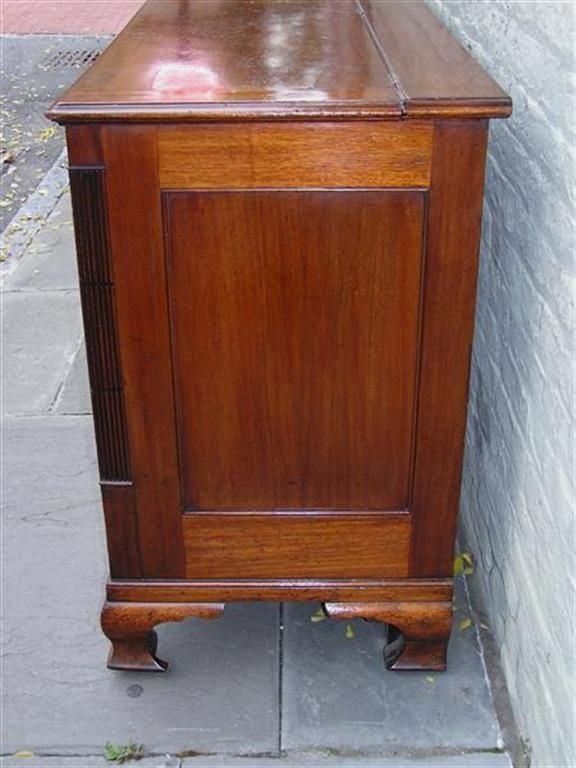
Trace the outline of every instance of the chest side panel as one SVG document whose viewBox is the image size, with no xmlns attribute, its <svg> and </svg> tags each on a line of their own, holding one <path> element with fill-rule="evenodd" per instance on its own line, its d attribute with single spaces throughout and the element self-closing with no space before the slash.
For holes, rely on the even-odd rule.
<svg viewBox="0 0 576 768">
<path fill-rule="evenodd" d="M 165 228 L 167 232 L 168 285 L 184 510 L 404 510 L 408 503 L 411 464 L 422 260 L 423 193 L 410 191 L 265 191 L 167 193 L 164 198 Z"/>
</svg>

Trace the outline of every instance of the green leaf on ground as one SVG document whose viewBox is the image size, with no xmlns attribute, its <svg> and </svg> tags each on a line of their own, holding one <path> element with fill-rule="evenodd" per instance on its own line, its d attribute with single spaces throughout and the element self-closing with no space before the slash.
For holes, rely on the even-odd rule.
<svg viewBox="0 0 576 768">
<path fill-rule="evenodd" d="M 140 760 L 143 756 L 143 745 L 138 745 L 134 743 L 130 743 L 125 745 L 115 745 L 108 742 L 105 746 L 104 755 L 105 759 L 110 762 L 114 762 L 118 764 L 122 764 L 131 760 Z"/>
<path fill-rule="evenodd" d="M 347 624 L 346 626 L 345 633 L 345 637 L 348 639 L 352 639 L 355 637 L 355 633 L 354 629 L 351 624 Z"/>
<path fill-rule="evenodd" d="M 466 630 L 471 627 L 473 621 L 469 618 L 465 618 L 460 621 L 459 625 L 459 629 L 462 631 Z"/>
</svg>

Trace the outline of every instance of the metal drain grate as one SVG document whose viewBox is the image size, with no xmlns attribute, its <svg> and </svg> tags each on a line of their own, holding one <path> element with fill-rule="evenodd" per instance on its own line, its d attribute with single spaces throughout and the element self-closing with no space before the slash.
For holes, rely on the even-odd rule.
<svg viewBox="0 0 576 768">
<path fill-rule="evenodd" d="M 39 65 L 42 70 L 59 70 L 85 67 L 97 59 L 101 52 L 101 49 L 82 49 L 80 50 L 60 50 L 49 54 Z"/>
</svg>

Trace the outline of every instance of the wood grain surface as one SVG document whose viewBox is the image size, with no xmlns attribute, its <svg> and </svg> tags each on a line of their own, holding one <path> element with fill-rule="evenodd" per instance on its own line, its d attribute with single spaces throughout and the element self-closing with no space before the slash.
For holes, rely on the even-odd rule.
<svg viewBox="0 0 576 768">
<path fill-rule="evenodd" d="M 184 581 L 157 581 L 113 580 L 107 584 L 108 599 L 112 601 L 129 602 L 228 602 L 248 600 L 303 601 L 356 601 L 379 602 L 387 601 L 398 602 L 450 602 L 452 598 L 452 579 L 390 579 L 380 580 L 358 579 L 348 580 L 326 579 L 243 579 L 237 578 Z"/>
<path fill-rule="evenodd" d="M 336 603 L 330 602 L 324 603 L 324 611 L 328 617 L 348 621 L 355 618 L 361 618 L 372 621 L 378 621 L 388 624 L 388 643 L 384 650 L 385 663 L 388 669 L 399 670 L 419 670 L 442 671 L 446 669 L 447 648 L 453 617 L 451 601 L 421 602 L 382 601 L 376 602 Z"/>
<path fill-rule="evenodd" d="M 220 603 L 151 603 L 143 604 L 139 603 L 105 602 L 101 614 L 101 625 L 103 631 L 112 644 L 107 664 L 109 669 L 134 672 L 165 672 L 168 667 L 167 663 L 156 656 L 157 639 L 153 627 L 158 624 L 169 622 L 179 622 L 189 618 L 214 619 L 221 617 L 225 606 Z"/>
<path fill-rule="evenodd" d="M 110 243 L 114 269 L 116 306 L 131 463 L 138 520 L 138 538 L 143 576 L 182 577 L 185 570 L 180 526 L 181 504 L 174 423 L 175 419 L 161 211 L 161 198 L 157 174 L 155 129 L 141 126 L 107 126 L 102 136 L 106 169 Z"/>
<path fill-rule="evenodd" d="M 386 123 L 345 124 L 339 123 L 262 125 L 248 124 L 212 126 L 196 126 L 186 129 L 158 129 L 158 147 L 160 184 L 163 189 L 182 189 L 294 187 L 348 188 L 357 187 L 428 187 L 430 179 L 433 125 L 414 122 L 409 125 Z"/>
<path fill-rule="evenodd" d="M 411 522 L 408 514 L 316 514 L 294 515 L 277 513 L 273 514 L 233 515 L 189 514 L 182 517 L 182 526 L 186 556 L 186 575 L 188 579 L 218 579 L 233 578 L 240 574 L 245 578 L 323 578 L 399 578 L 408 575 Z"/>
<path fill-rule="evenodd" d="M 183 495 L 185 509 L 232 510 L 271 509 L 406 509 L 410 482 L 422 261 L 423 194 L 416 192 L 276 192 L 165 194 L 165 214 L 168 236 L 169 288 Z"/>
<path fill-rule="evenodd" d="M 82 113 L 114 119 L 170 119 L 238 117 L 249 118 L 298 113 L 304 116 L 354 115 L 360 110 L 376 116 L 400 116 L 397 91 L 353 0 L 310 0 L 235 2 L 224 0 L 196 0 L 192 2 L 149 1 L 95 64 L 52 108 L 52 117 L 70 119 Z"/>
<path fill-rule="evenodd" d="M 432 179 L 429 205 L 422 343 L 414 489 L 411 506 L 415 520 L 412 556 L 411 575 L 419 577 L 448 576 L 452 571 L 454 543 L 460 493 L 462 461 L 466 423 L 469 372 L 472 346 L 487 134 L 487 123 L 480 121 L 470 123 L 446 123 L 436 125 Z"/>
<path fill-rule="evenodd" d="M 405 117 L 413 118 L 460 118 L 507 117 L 511 112 L 511 99 L 465 49 L 424 2 L 399 0 L 357 0 L 362 12 L 398 86 Z"/>
</svg>

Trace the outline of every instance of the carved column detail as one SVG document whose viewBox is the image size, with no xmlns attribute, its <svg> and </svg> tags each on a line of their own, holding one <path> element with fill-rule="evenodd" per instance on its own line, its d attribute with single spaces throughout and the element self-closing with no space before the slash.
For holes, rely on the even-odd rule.
<svg viewBox="0 0 576 768">
<path fill-rule="evenodd" d="M 131 478 L 123 391 L 119 359 L 114 296 L 114 283 L 110 253 L 103 168 L 70 168 L 70 177 L 76 236 L 76 246 L 91 392 L 101 482 L 130 482 Z"/>
</svg>

